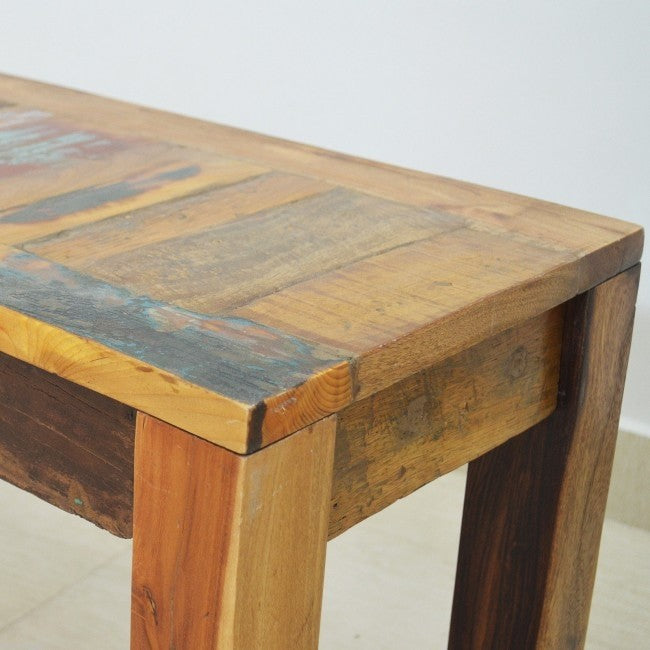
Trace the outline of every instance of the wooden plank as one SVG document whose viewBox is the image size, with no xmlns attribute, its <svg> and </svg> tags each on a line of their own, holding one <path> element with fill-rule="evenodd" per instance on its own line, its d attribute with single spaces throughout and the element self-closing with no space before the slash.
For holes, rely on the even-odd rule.
<svg viewBox="0 0 650 650">
<path fill-rule="evenodd" d="M 373 394 L 397 381 L 559 304 L 582 289 L 582 279 L 564 253 L 550 251 L 490 234 L 460 229 L 405 246 L 320 276 L 275 293 L 234 311 L 235 315 L 266 323 L 287 332 L 331 345 L 336 343 L 356 356 L 355 395 L 357 399 Z"/>
<path fill-rule="evenodd" d="M 37 263 L 24 252 L 6 255 L 7 286 L 5 304 L 66 329 L 137 356 L 139 361 L 254 407 L 263 402 L 267 407 L 260 431 L 246 433 L 235 433 L 227 440 L 215 440 L 239 451 L 251 451 L 256 444 L 267 444 L 345 405 L 351 399 L 349 375 L 340 362 L 357 355 L 355 396 L 359 399 L 555 305 L 580 291 L 585 281 L 563 253 L 520 243 L 485 233 L 462 229 L 450 231 L 365 259 L 275 293 L 220 319 L 209 317 L 143 298 L 43 261 Z M 65 308 L 52 313 L 52 276 L 65 277 L 70 291 Z M 84 296 L 84 311 L 96 304 L 96 316 L 83 326 L 70 322 L 69 305 L 76 306 Z M 165 414 L 165 419 L 189 429 L 187 417 Z M 199 343 L 208 331 L 215 357 Z M 24 267 L 29 259 L 29 271 L 16 283 L 16 266 Z M 135 403 L 130 404 L 153 413 L 151 401 Z M 281 341 L 284 347 L 279 351 L 269 346 L 269 338 Z M 193 430 L 214 440 L 204 424 Z M 254 333 L 252 339 L 241 335 L 242 324 Z M 105 322 L 106 340 L 95 326 Z M 196 358 L 187 375 L 188 359 Z M 247 414 L 238 421 L 251 422 Z M 124 319 L 133 313 L 134 322 Z M 163 339 L 171 344 L 161 348 Z M 6 303 L 17 295 L 17 302 Z"/>
<path fill-rule="evenodd" d="M 638 226 L 614 219 L 515 194 L 426 173 L 410 170 L 225 126 L 185 117 L 71 90 L 0 74 L 0 96 L 28 105 L 41 106 L 59 114 L 68 116 L 81 124 L 98 127 L 108 123 L 115 134 L 139 133 L 153 139 L 171 139 L 179 144 L 252 161 L 279 170 L 309 176 L 395 201 L 446 212 L 472 219 L 480 228 L 528 241 L 539 242 L 541 234 L 549 246 L 572 250 L 579 257 L 601 248 L 613 240 L 631 239 L 623 249 L 609 252 L 616 258 L 611 264 L 620 271 L 638 262 L 643 240 L 642 231 Z M 597 283 L 611 277 L 594 271 Z M 598 241 L 588 241 L 598 231 L 604 238 Z"/>
<path fill-rule="evenodd" d="M 270 208 L 288 204 L 331 189 L 326 183 L 294 175 L 269 173 L 226 186 L 170 201 L 59 232 L 25 244 L 24 248 L 42 257 L 85 271 L 89 266 L 102 260 L 175 238 L 186 237 Z"/>
<path fill-rule="evenodd" d="M 299 426 L 302 420 L 323 417 L 351 400 L 349 366 L 340 352 L 307 342 L 241 318 L 211 318 L 134 295 L 22 251 L 0 249 L 0 294 L 5 307 L 0 307 L 0 350 L 134 407 L 152 412 L 172 423 L 238 451 L 249 452 L 286 434 L 286 427 Z M 285 399 L 283 421 L 264 425 L 265 397 Z M 310 397 L 306 404 L 296 398 L 302 395 Z"/>
<path fill-rule="evenodd" d="M 130 405 L 238 451 L 250 452 L 438 362 L 560 304 L 635 263 L 641 254 L 642 231 L 636 226 L 500 192 L 389 167 L 38 84 L 0 77 L 0 98 L 13 105 L 0 110 L 10 134 L 4 170 L 13 173 L 7 192 L 45 178 L 45 185 L 23 205 L 0 214 L 0 240 L 22 243 L 29 251 L 6 251 L 0 255 L 0 302 L 12 336 L 0 336 L 5 351 L 70 378 L 77 374 L 85 384 L 119 399 L 128 384 Z M 136 168 L 148 158 L 149 147 L 161 147 L 151 169 L 123 170 L 122 176 L 69 189 L 80 177 L 118 173 L 120 156 L 133 156 Z M 218 190 L 213 185 L 177 187 L 214 166 L 214 185 L 235 184 Z M 52 327 L 67 331 L 68 357 L 49 345 L 60 342 L 59 330 L 49 338 Z M 60 172 L 65 183 L 44 197 L 39 194 Z M 115 368 L 131 375 L 115 388 Z M 35 132 L 10 122 L 32 120 Z M 177 408 L 182 395 L 198 402 Z M 119 186 L 117 201 L 110 197 L 113 185 Z M 153 376 L 142 381 L 142 367 Z M 287 168 L 301 175 L 288 177 Z"/>
<path fill-rule="evenodd" d="M 540 421 L 554 410 L 556 401 L 563 319 L 563 306 L 524 323 L 371 396 L 353 403 L 338 414 L 336 446 L 329 532 L 331 538 L 436 478 L 483 454 Z"/>
<path fill-rule="evenodd" d="M 124 176 L 124 168 L 136 173 L 146 170 L 148 156 L 160 159 L 161 155 L 169 154 L 174 145 L 131 137 L 114 136 L 96 129 L 84 129 L 73 122 L 39 109 L 11 106 L 0 110 L 0 210 L 4 211 L 48 198 L 55 194 L 79 190 L 90 184 L 96 185 L 115 182 Z M 84 174 L 79 174 L 80 165 L 84 166 Z"/>
<path fill-rule="evenodd" d="M 222 444 L 244 451 L 248 448 L 247 437 L 249 433 L 251 412 L 247 406 L 219 396 L 208 390 L 181 380 L 172 375 L 95 342 L 86 340 L 56 327 L 36 320 L 4 307 L 0 307 L 0 351 L 100 393 L 137 408 L 145 408 L 208 439 L 214 438 L 216 429 Z"/>
<path fill-rule="evenodd" d="M 548 414 L 555 404 L 559 334 L 562 320 L 561 309 L 556 310 L 483 343 L 370 398 L 357 402 L 339 413 L 330 531 L 330 538 L 437 477 L 484 452 Z M 3 381 L 0 385 L 1 419 L 5 424 L 0 444 L 4 448 L 3 477 L 65 509 L 70 510 L 119 535 L 129 537 L 131 532 L 133 422 L 130 408 L 12 358 L 0 354 Z M 38 470 L 27 470 L 40 461 L 40 478 L 36 485 L 29 479 Z M 51 470 L 42 459 L 47 452 Z M 97 465 L 107 455 L 106 467 Z M 93 490 L 105 490 L 95 497 Z M 63 451 L 56 452 L 59 441 Z M 98 409 L 104 417 L 97 419 Z"/>
<path fill-rule="evenodd" d="M 264 172 L 265 168 L 160 142 L 149 142 L 136 139 L 113 138 L 102 132 L 81 130 L 42 111 L 26 110 L 11 110 L 10 120 L 6 111 L 0 111 L 0 242 L 10 244 L 53 233 L 78 224 L 90 222 L 218 185 L 232 183 Z M 23 124 L 15 124 L 22 118 L 27 121 Z M 30 115 L 38 115 L 37 119 L 28 119 Z"/>
<path fill-rule="evenodd" d="M 420 210 L 339 188 L 276 208 L 270 209 L 189 235 L 181 232 L 167 240 L 84 263 L 84 270 L 94 277 L 190 310 L 207 314 L 222 314 L 234 308 L 307 279 L 350 264 L 462 226 L 462 220 L 430 211 Z"/>
<path fill-rule="evenodd" d="M 568 315 L 561 370 L 560 404 L 552 417 L 470 464 L 464 512 L 449 648 L 583 648 L 615 444 L 640 270 L 637 266 L 574 300 Z"/>
<path fill-rule="evenodd" d="M 255 454 L 243 458 L 147 416 L 137 416 L 134 529 L 132 648 L 317 648 L 335 431 L 334 418 L 329 418 Z"/>
<path fill-rule="evenodd" d="M 121 537 L 130 537 L 132 532 L 133 458 L 135 413 L 132 409 L 110 399 L 0 353 L 0 477 L 40 497 L 64 510 L 76 514 Z"/>
</svg>

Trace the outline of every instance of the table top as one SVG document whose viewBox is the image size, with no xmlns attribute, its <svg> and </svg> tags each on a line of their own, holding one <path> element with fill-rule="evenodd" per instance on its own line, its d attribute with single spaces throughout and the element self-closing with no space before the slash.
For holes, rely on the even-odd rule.
<svg viewBox="0 0 650 650">
<path fill-rule="evenodd" d="M 74 91 L 0 75 L 0 350 L 130 405 L 237 452 L 249 453 L 476 343 L 558 305 L 635 264 L 641 257 L 643 231 L 636 225 L 545 202 L 418 172 L 410 171 Z"/>
</svg>

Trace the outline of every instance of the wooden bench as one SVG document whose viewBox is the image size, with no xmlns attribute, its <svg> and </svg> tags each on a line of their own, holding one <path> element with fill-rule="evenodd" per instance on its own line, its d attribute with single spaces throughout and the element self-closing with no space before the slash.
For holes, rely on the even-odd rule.
<svg viewBox="0 0 650 650">
<path fill-rule="evenodd" d="M 134 536 L 132 648 L 314 649 L 317 645 L 326 541 L 428 482 L 470 462 L 450 637 L 450 648 L 579 648 L 584 642 L 627 360 L 642 246 L 642 230 L 635 225 L 565 207 L 11 77 L 0 77 L 0 476 L 122 537 Z"/>
</svg>

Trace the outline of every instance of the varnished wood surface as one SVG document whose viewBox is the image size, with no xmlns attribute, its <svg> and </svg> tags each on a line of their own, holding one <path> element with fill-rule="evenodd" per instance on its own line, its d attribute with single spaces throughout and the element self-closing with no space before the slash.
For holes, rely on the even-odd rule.
<svg viewBox="0 0 650 650">
<path fill-rule="evenodd" d="M 460 353 L 389 388 L 356 402 L 342 410 L 338 416 L 329 534 L 333 537 L 436 478 L 472 460 L 542 420 L 554 410 L 556 403 L 564 310 L 560 307 Z"/>
<path fill-rule="evenodd" d="M 0 246 L 0 295 L 7 308 L 0 306 L 0 349 L 13 356 L 137 408 L 154 413 L 205 438 L 244 453 L 261 447 L 261 424 L 266 409 L 264 398 L 272 394 L 282 402 L 269 413 L 272 422 L 276 408 L 282 412 L 282 419 L 263 441 L 271 442 L 303 419 L 314 421 L 338 409 L 350 400 L 350 379 L 348 366 L 338 360 L 338 351 L 319 344 L 309 344 L 277 329 L 237 317 L 213 318 L 139 296 L 25 252 Z M 292 417 L 300 397 L 305 397 L 297 417 Z M 237 399 L 222 397 L 235 394 Z"/>
<path fill-rule="evenodd" d="M 614 451 L 633 320 L 639 270 L 637 266 L 575 299 L 568 309 L 562 363 L 558 408 L 550 418 L 469 464 L 468 476 L 449 645 L 453 649 L 580 649 L 584 644 Z"/>
<path fill-rule="evenodd" d="M 390 167 L 41 84 L 0 76 L 0 350 L 239 452 L 251 452 L 566 301 L 638 262 L 643 231 L 631 224 L 464 183 Z"/>
<path fill-rule="evenodd" d="M 328 530 L 331 538 L 430 481 L 485 452 L 547 416 L 555 408 L 563 309 L 556 308 L 375 394 L 340 410 L 337 420 L 336 449 Z M 133 471 L 135 420 L 132 408 L 0 353 L 0 476 L 122 537 L 132 537 Z"/>
<path fill-rule="evenodd" d="M 139 414 L 136 438 L 133 577 L 132 648 L 140 650 L 161 648 L 214 649 L 317 649 L 335 435 L 335 417 L 328 418 L 257 453 L 243 457 L 198 438 L 148 416 Z"/>
<path fill-rule="evenodd" d="M 0 478 L 31 492 L 64 510 L 77 514 L 121 537 L 132 537 L 133 449 L 135 414 L 131 408 L 32 366 L 0 353 Z"/>
</svg>

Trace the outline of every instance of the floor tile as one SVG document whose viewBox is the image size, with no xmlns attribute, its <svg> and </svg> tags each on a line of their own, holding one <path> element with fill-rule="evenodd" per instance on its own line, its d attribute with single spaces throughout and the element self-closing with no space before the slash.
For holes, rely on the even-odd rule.
<svg viewBox="0 0 650 650">
<path fill-rule="evenodd" d="M 328 546 L 321 640 L 321 650 L 410 650 L 446 648 L 465 476 L 461 470 L 439 479 L 332 541 Z M 0 650 L 127 650 L 129 633 L 130 542 L 113 537 L 18 490 L 0 485 L 0 623 Z M 650 532 L 607 519 L 604 531 L 586 650 L 650 650 Z"/>
<path fill-rule="evenodd" d="M 129 649 L 130 585 L 131 554 L 128 548 L 71 586 L 63 590 L 55 597 L 0 631 L 0 648 L 16 650 L 64 650 L 79 649 L 106 650 Z"/>
<path fill-rule="evenodd" d="M 391 650 L 398 648 L 445 648 L 450 613 L 465 480 L 464 473 L 456 472 L 439 479 L 348 531 L 330 543 L 327 552 L 326 577 L 320 647 L 324 650 L 362 649 Z"/>
<path fill-rule="evenodd" d="M 607 518 L 603 532 L 586 646 L 588 650 L 650 650 L 650 532 Z"/>
<path fill-rule="evenodd" d="M 83 519 L 65 513 L 21 490 L 0 480 L 0 598 L 0 629 L 44 602 L 52 598 L 63 589 L 75 583 L 122 549 L 128 547 L 130 542 L 113 537 Z"/>
</svg>

